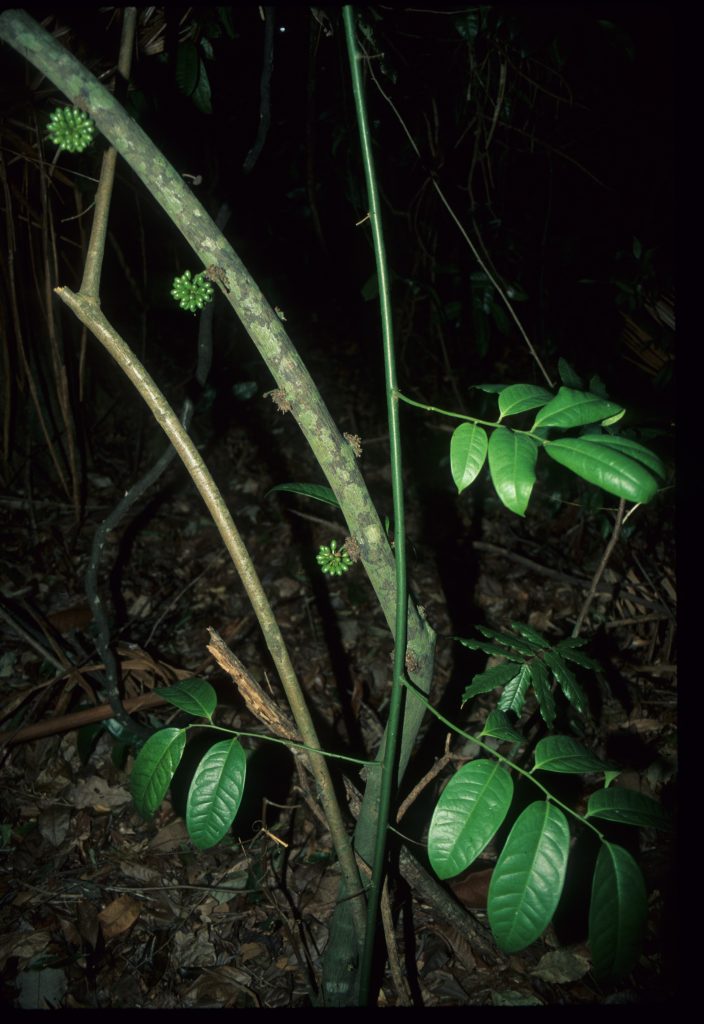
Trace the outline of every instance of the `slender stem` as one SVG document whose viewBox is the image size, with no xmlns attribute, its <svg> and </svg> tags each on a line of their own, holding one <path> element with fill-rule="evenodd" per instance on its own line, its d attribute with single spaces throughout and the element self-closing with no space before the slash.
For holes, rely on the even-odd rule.
<svg viewBox="0 0 704 1024">
<path fill-rule="evenodd" d="M 598 586 L 616 544 L 619 538 L 624 520 L 625 500 L 621 497 L 619 504 L 612 532 L 601 559 L 592 579 L 589 591 L 580 611 L 571 634 L 573 638 L 578 637 L 591 604 L 597 592 Z"/>
<path fill-rule="evenodd" d="M 401 436 L 390 296 L 390 288 L 371 141 L 360 69 L 360 55 L 356 43 L 353 7 L 347 5 L 342 10 L 369 205 L 369 217 L 373 238 L 380 298 L 389 433 L 394 521 L 394 536 L 396 595 L 396 618 L 393 679 L 384 751 L 371 885 L 368 892 L 367 921 L 359 984 L 359 1006 L 369 1003 L 372 965 L 381 895 L 385 875 L 387 832 L 391 803 L 397 784 L 397 753 L 403 694 L 403 680 L 405 671 L 407 606 L 405 531 Z"/>
<path fill-rule="evenodd" d="M 109 352 L 135 386 L 178 453 L 209 511 L 236 568 L 257 618 L 286 694 L 297 726 L 305 744 L 311 748 L 321 749 L 313 722 L 279 627 L 249 554 L 222 496 L 200 454 L 156 384 L 132 351 L 103 315 L 95 301 L 75 294 L 66 288 L 57 288 L 57 293 Z M 364 903 L 359 873 L 327 764 L 323 756 L 309 752 L 309 757 L 351 901 L 355 927 L 360 941 L 364 930 Z"/>
</svg>

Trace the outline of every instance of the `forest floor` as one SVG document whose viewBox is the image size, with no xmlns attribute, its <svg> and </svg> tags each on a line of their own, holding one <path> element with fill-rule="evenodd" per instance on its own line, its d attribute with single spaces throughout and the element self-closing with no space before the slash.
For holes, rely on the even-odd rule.
<svg viewBox="0 0 704 1024">
<path fill-rule="evenodd" d="M 329 835 L 304 798 L 288 752 L 278 746 L 246 738 L 251 785 L 230 835 L 214 848 L 198 852 L 189 840 L 183 819 L 188 764 L 152 821 L 140 818 L 130 798 L 129 775 L 134 753 L 99 723 L 17 742 L 17 730 L 104 703 L 95 682 L 100 670 L 83 583 L 93 531 L 124 491 L 131 475 L 123 441 L 103 436 L 93 460 L 85 518 L 77 530 L 73 507 L 51 495 L 20 493 L 0 500 L 3 539 L 0 587 L 24 633 L 5 618 L 0 622 L 0 683 L 3 701 L 0 839 L 0 958 L 2 1003 L 24 1007 L 293 1007 L 310 1005 L 340 878 Z M 290 480 L 322 482 L 293 422 L 258 397 L 213 440 L 206 453 L 269 595 L 326 747 L 361 757 L 375 750 L 385 718 L 392 649 L 389 633 L 361 567 L 339 578 L 322 577 L 314 561 L 319 545 L 346 537 L 336 510 L 269 489 Z M 462 690 L 485 665 L 451 637 L 476 635 L 477 623 L 499 629 L 524 621 L 553 640 L 570 635 L 607 542 L 614 515 L 537 489 L 525 520 L 507 513 L 484 483 L 457 498 L 445 465 L 424 477 L 417 453 L 446 447 L 450 435 L 414 420 L 417 443 L 409 460 L 408 524 L 411 588 L 439 636 L 432 696 L 461 727 L 478 732 L 496 697 L 490 694 L 460 708 Z M 447 907 L 405 881 L 393 880 L 390 903 L 404 988 L 388 967 L 381 982 L 379 1006 L 529 1005 L 664 1002 L 673 998 L 675 961 L 673 837 L 634 828 L 632 842 L 647 881 L 649 914 L 644 950 L 632 975 L 617 987 L 603 989 L 592 979 L 586 935 L 586 886 L 573 883 L 577 898 L 527 951 L 506 957 L 494 945 L 486 923 L 486 898 L 494 851 L 443 892 L 461 917 L 448 920 Z M 136 697 L 192 675 L 211 680 L 222 699 L 218 722 L 251 733 L 264 731 L 206 649 L 212 627 L 277 703 L 284 699 L 244 592 L 201 501 L 181 472 L 173 472 L 133 524 L 111 535 L 101 580 L 110 578 L 125 698 Z M 582 631 L 604 672 L 590 682 L 593 720 L 581 723 L 581 742 L 624 768 L 619 784 L 654 797 L 674 811 L 677 736 L 674 547 L 672 521 L 661 506 L 636 510 L 608 565 Z M 390 512 L 387 436 L 354 393 L 336 411 L 341 428 L 362 436 L 361 467 L 382 514 Z M 427 724 L 404 791 L 419 782 L 447 748 L 460 764 L 476 751 Z M 429 810 L 452 770 L 448 766 L 426 789 L 399 824 L 422 862 Z M 138 717 L 152 726 L 183 720 L 174 707 L 156 704 Z"/>
</svg>

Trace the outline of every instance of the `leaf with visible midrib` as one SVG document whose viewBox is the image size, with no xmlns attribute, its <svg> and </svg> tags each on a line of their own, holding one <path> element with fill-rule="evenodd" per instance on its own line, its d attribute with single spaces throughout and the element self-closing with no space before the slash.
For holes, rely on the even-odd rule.
<svg viewBox="0 0 704 1024">
<path fill-rule="evenodd" d="M 164 797 L 182 757 L 186 741 L 185 729 L 168 728 L 159 731 L 149 738 L 142 748 L 135 761 L 130 778 L 130 785 L 137 810 L 145 817 L 150 817 L 157 809 Z"/>
<path fill-rule="evenodd" d="M 647 913 L 647 892 L 641 871 L 632 856 L 619 845 L 604 842 L 598 857 L 593 878 L 589 917 L 589 941 L 595 975 L 602 981 L 614 981 L 628 974 L 636 962 L 640 951 Z"/>
<path fill-rule="evenodd" d="M 563 812 L 546 801 L 537 801 L 526 808 L 515 822 L 494 870 L 489 890 L 487 909 L 489 922 L 497 943 L 504 953 L 513 953 L 522 950 L 540 936 L 552 918 L 562 893 L 569 850 L 569 828 Z"/>
<path fill-rule="evenodd" d="M 189 834 L 195 845 L 201 849 L 210 848 L 222 839 L 231 826 L 239 808 L 243 794 L 246 771 L 246 755 L 237 738 L 216 743 L 204 756 L 197 768 L 189 792 L 186 813 L 186 822 Z"/>
</svg>

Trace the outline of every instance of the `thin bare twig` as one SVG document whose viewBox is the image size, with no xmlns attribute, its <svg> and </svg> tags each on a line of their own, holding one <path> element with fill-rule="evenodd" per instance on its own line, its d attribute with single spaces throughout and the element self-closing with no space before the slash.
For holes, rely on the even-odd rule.
<svg viewBox="0 0 704 1024">
<path fill-rule="evenodd" d="M 612 533 L 594 575 L 588 592 L 578 616 L 571 634 L 573 638 L 578 637 L 592 602 L 597 593 L 598 586 L 615 546 L 618 541 L 623 523 L 625 508 L 625 499 L 621 498 L 619 504 Z"/>
</svg>

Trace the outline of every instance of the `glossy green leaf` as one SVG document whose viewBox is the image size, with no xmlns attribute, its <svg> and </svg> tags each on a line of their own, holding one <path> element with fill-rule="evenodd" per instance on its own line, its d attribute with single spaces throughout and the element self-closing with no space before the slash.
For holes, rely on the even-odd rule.
<svg viewBox="0 0 704 1024">
<path fill-rule="evenodd" d="M 463 704 L 473 697 L 479 694 L 490 692 L 498 686 L 504 686 L 517 676 L 520 670 L 516 665 L 508 664 L 502 664 L 491 668 L 482 673 L 475 675 L 471 685 L 463 691 L 462 700 Z"/>
<path fill-rule="evenodd" d="M 599 422 L 620 412 L 622 407 L 589 392 L 581 391 L 562 386 L 552 400 L 537 413 L 533 427 L 559 427 L 565 429 L 577 427 L 592 423 Z"/>
<path fill-rule="evenodd" d="M 618 980 L 628 974 L 636 963 L 641 947 L 647 913 L 647 891 L 641 871 L 634 859 L 626 850 L 616 844 L 604 843 L 597 859 L 592 886 L 589 917 L 589 938 L 594 974 L 601 983 Z"/>
<path fill-rule="evenodd" d="M 481 470 L 485 462 L 488 448 L 488 438 L 485 430 L 479 425 L 468 423 L 463 423 L 455 429 L 452 435 L 450 445 L 450 464 L 452 477 L 459 494 L 472 484 Z"/>
<path fill-rule="evenodd" d="M 531 675 L 528 667 L 525 663 L 519 670 L 517 675 L 505 685 L 503 692 L 497 704 L 499 710 L 506 712 L 510 711 L 518 716 L 522 711 L 526 696 L 531 680 Z"/>
<path fill-rule="evenodd" d="M 475 385 L 472 385 L 470 389 L 479 390 L 485 393 L 492 394 L 500 394 L 507 389 L 511 385 L 499 384 L 479 384 Z"/>
<path fill-rule="evenodd" d="M 246 753 L 236 738 L 219 742 L 209 749 L 198 766 L 189 791 L 186 812 L 186 822 L 189 834 L 195 845 L 201 849 L 210 848 L 222 839 L 231 827 L 242 799 L 246 772 Z"/>
<path fill-rule="evenodd" d="M 540 713 L 548 728 L 552 728 L 556 714 L 556 707 L 554 697 L 550 685 L 548 672 L 543 661 L 539 658 L 535 658 L 530 663 L 529 668 L 534 692 L 539 705 Z"/>
<path fill-rule="evenodd" d="M 588 714 L 588 702 L 583 689 L 572 672 L 565 663 L 563 659 L 557 651 L 548 649 L 542 652 L 543 659 L 557 681 L 567 699 L 583 716 Z"/>
<path fill-rule="evenodd" d="M 504 427 L 497 427 L 493 432 L 489 441 L 488 455 L 491 478 L 500 500 L 511 511 L 520 516 L 524 516 L 536 478 L 535 468 L 538 448 L 535 442 L 524 435 L 516 434 Z"/>
<path fill-rule="evenodd" d="M 159 731 L 147 740 L 135 760 L 130 779 L 130 787 L 137 810 L 145 817 L 150 817 L 161 804 L 182 757 L 186 741 L 186 730 L 176 728 L 167 728 Z"/>
<path fill-rule="evenodd" d="M 614 821 L 641 827 L 647 827 L 665 830 L 669 830 L 672 825 L 658 802 L 644 794 L 621 788 L 612 787 L 595 791 L 589 798 L 586 816 Z"/>
<path fill-rule="evenodd" d="M 562 893 L 569 850 L 569 829 L 564 814 L 548 802 L 538 801 L 529 805 L 515 822 L 494 870 L 489 888 L 487 909 L 489 922 L 498 946 L 506 953 L 514 953 L 523 949 L 540 936 L 551 920 Z"/>
<path fill-rule="evenodd" d="M 534 757 L 535 769 L 554 772 L 574 774 L 598 772 L 602 772 L 610 766 L 599 760 L 574 739 L 564 736 L 549 736 L 539 741 L 535 748 Z"/>
<path fill-rule="evenodd" d="M 665 465 L 657 455 L 641 444 L 631 439 L 611 434 L 589 434 L 588 439 L 591 444 L 601 445 L 621 453 L 640 463 L 653 474 L 665 481 L 667 473 Z"/>
<path fill-rule="evenodd" d="M 502 417 L 514 415 L 544 406 L 553 399 L 553 393 L 539 386 L 522 384 L 508 386 L 499 396 L 499 410 Z"/>
<path fill-rule="evenodd" d="M 500 764 L 486 759 L 479 759 L 465 765 L 452 777 L 439 798 L 431 820 L 428 837 L 428 855 L 434 871 L 442 879 L 453 877 L 465 870 L 487 846 L 504 820 L 512 799 L 513 785 L 511 778 Z"/>
<path fill-rule="evenodd" d="M 277 492 L 287 492 L 311 498 L 338 508 L 340 507 L 339 503 L 334 493 L 329 487 L 322 485 L 299 483 L 287 483 L 277 485 L 273 487 L 267 492 L 267 496 L 272 493 Z"/>
<path fill-rule="evenodd" d="M 566 438 L 545 443 L 544 451 L 553 459 L 587 481 L 618 497 L 637 503 L 648 503 L 657 492 L 657 481 L 640 463 L 613 448 L 594 443 L 590 437 L 577 438 Z"/>
<path fill-rule="evenodd" d="M 488 714 L 480 736 L 490 736 L 508 742 L 523 742 L 523 736 L 518 730 L 514 728 L 509 717 L 501 710 L 495 709 Z"/>
<path fill-rule="evenodd" d="M 195 716 L 211 719 L 217 705 L 217 696 L 211 684 L 204 680 L 195 677 L 191 679 L 181 681 L 168 688 L 158 688 L 154 691 L 164 698 L 167 702 L 180 709 Z"/>
</svg>

